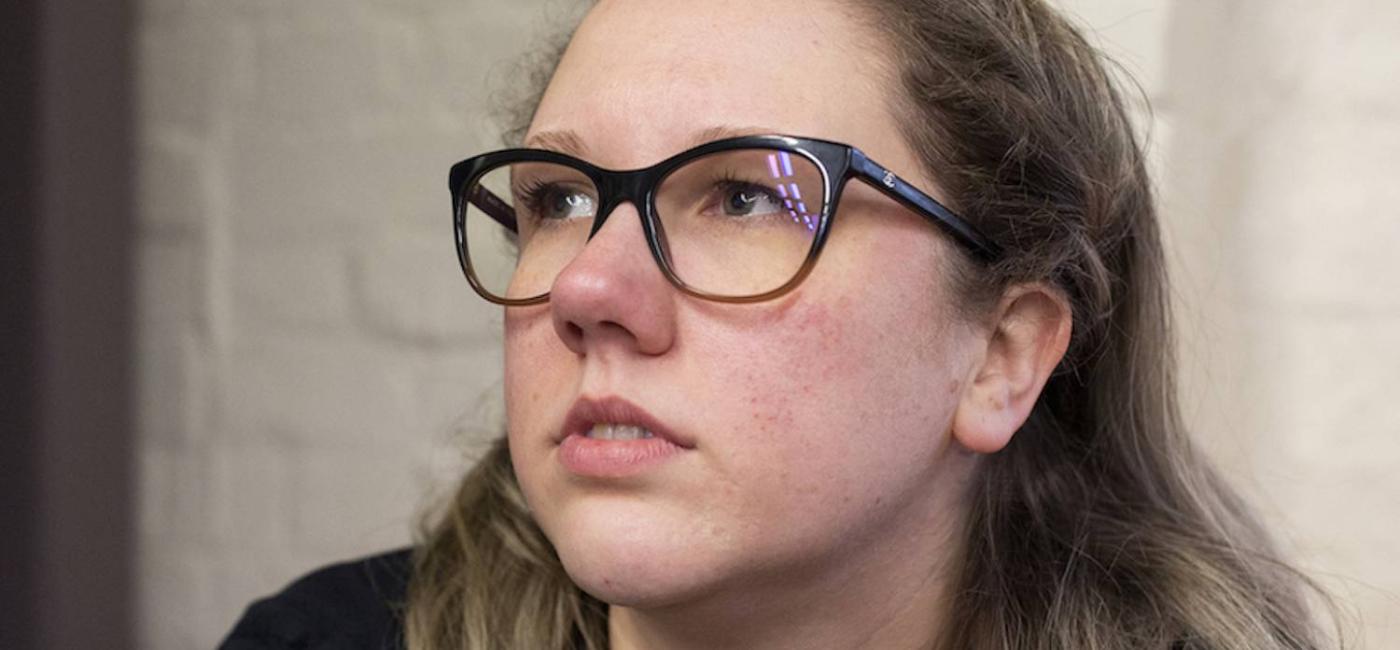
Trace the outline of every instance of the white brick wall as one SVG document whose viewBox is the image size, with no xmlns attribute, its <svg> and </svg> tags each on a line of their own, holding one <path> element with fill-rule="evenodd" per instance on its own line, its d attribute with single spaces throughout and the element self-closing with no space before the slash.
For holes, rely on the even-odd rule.
<svg viewBox="0 0 1400 650">
<path fill-rule="evenodd" d="M 471 295 L 451 255 L 445 173 L 454 161 L 497 143 L 487 113 L 516 55 L 532 45 L 546 15 L 567 11 L 568 0 L 505 3 L 482 0 L 143 0 L 138 27 L 139 147 L 138 351 L 139 645 L 153 649 L 211 647 L 248 601 L 327 561 L 403 544 L 427 495 L 448 486 L 499 421 L 500 313 Z M 1400 10 L 1357 0 L 1316 8 L 1253 0 L 1239 6 L 1151 0 L 1066 0 L 1062 1 L 1142 83 L 1156 110 L 1150 121 L 1182 311 L 1187 408 L 1202 438 L 1281 525 L 1307 566 L 1319 571 L 1364 615 L 1368 647 L 1400 647 L 1400 630 L 1384 622 L 1396 609 L 1400 575 L 1387 559 L 1400 509 L 1400 413 L 1387 394 L 1400 384 L 1400 301 L 1396 173 L 1400 170 L 1400 49 L 1388 35 L 1400 32 Z"/>
<path fill-rule="evenodd" d="M 1178 3 L 1171 39 L 1170 104 L 1177 120 L 1169 165 L 1169 217 L 1175 219 L 1194 321 L 1188 329 L 1198 430 L 1210 447 L 1219 449 L 1303 564 L 1341 597 L 1359 619 L 1351 638 L 1365 648 L 1400 647 L 1400 571 L 1388 559 L 1400 528 L 1400 409 L 1391 395 L 1400 384 L 1400 212 L 1395 178 L 1400 170 L 1400 92 L 1394 82 L 1400 70 L 1400 4 L 1337 2 L 1322 8 L 1301 3 L 1249 0 L 1237 3 Z"/>
<path fill-rule="evenodd" d="M 542 2 L 320 0 L 152 0 L 142 3 L 138 26 L 139 144 L 138 374 L 139 390 L 139 646 L 153 649 L 212 647 L 250 600 L 279 588 L 302 572 L 334 560 L 404 544 L 425 498 L 461 474 L 473 444 L 499 423 L 499 312 L 479 303 L 461 278 L 451 248 L 446 171 L 452 162 L 497 143 L 486 119 L 488 76 L 504 77 L 551 10 Z"/>
</svg>

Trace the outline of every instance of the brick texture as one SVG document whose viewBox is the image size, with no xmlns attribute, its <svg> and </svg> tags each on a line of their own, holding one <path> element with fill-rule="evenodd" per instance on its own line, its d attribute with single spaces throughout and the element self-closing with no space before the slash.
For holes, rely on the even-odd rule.
<svg viewBox="0 0 1400 650">
<path fill-rule="evenodd" d="M 445 491 L 500 426 L 500 311 L 476 299 L 459 274 L 450 243 L 446 170 L 456 160 L 498 143 L 491 113 L 508 94 L 515 61 L 573 10 L 567 0 L 501 2 L 482 0 L 142 0 L 137 37 L 139 111 L 138 410 L 139 646 L 158 650 L 212 646 L 247 603 L 320 564 L 409 542 L 417 514 Z M 1348 0 L 1324 8 L 1253 0 L 1234 5 L 1157 0 L 1061 0 L 1143 87 L 1133 104 L 1152 145 L 1179 301 L 1187 411 L 1203 442 L 1278 524 L 1290 549 L 1364 617 L 1356 633 L 1370 647 L 1400 647 L 1400 631 L 1384 622 L 1395 612 L 1400 576 L 1388 560 L 1400 498 L 1400 419 L 1386 393 L 1400 385 L 1397 185 L 1389 180 L 1400 171 L 1400 44 L 1400 9 L 1380 3 Z"/>
<path fill-rule="evenodd" d="M 1351 618 L 1344 626 L 1353 647 L 1400 647 L 1400 631 L 1393 623 L 1400 599 L 1400 574 L 1385 558 L 1397 531 L 1394 513 L 1399 512 L 1400 418 L 1390 394 L 1400 382 L 1396 332 L 1400 332 L 1400 266 L 1394 253 L 1400 237 L 1395 176 L 1400 169 L 1400 95 L 1393 84 L 1400 48 L 1390 36 L 1400 27 L 1400 6 L 1345 1 L 1314 12 L 1300 3 L 1251 1 L 1232 5 L 1178 2 L 1170 31 L 1167 85 L 1174 126 L 1167 168 L 1169 217 L 1177 234 L 1190 316 L 1187 343 L 1195 423 L 1199 437 L 1223 456 L 1230 474 L 1250 492 L 1298 562 L 1338 596 Z"/>
<path fill-rule="evenodd" d="M 558 2 L 390 1 L 152 0 L 142 2 L 137 37 L 139 116 L 138 380 L 140 441 L 137 456 L 139 646 L 156 650 L 213 646 L 246 604 L 320 564 L 408 543 L 418 514 L 459 475 L 484 438 L 499 432 L 500 315 L 477 301 L 457 269 L 451 245 L 446 172 L 450 163 L 496 143 L 488 117 L 495 87 L 561 10 Z"/>
</svg>

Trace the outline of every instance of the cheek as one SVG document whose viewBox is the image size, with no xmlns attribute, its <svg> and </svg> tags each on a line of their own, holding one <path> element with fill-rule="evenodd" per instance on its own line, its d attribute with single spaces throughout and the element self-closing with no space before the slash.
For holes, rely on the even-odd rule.
<svg viewBox="0 0 1400 650">
<path fill-rule="evenodd" d="M 730 433 L 731 453 L 724 461 L 754 484 L 749 492 L 776 497 L 753 505 L 776 509 L 831 508 L 833 504 L 855 503 L 865 509 L 928 478 L 946 438 L 946 427 L 952 416 L 947 365 L 906 325 L 902 330 L 880 310 L 857 306 L 855 301 L 845 297 L 799 300 L 780 320 L 766 324 L 763 336 L 746 337 L 732 359 L 762 360 L 732 369 L 726 390 L 743 390 L 745 397 L 735 403 L 739 417 Z M 759 518 L 774 514 L 766 511 L 753 513 Z"/>
<path fill-rule="evenodd" d="M 563 371 L 574 356 L 558 337 L 553 324 L 552 315 L 547 304 L 527 307 L 513 307 L 505 310 L 503 343 L 507 389 L 511 390 L 512 384 L 522 387 L 539 382 L 546 382 Z M 530 393 L 543 392 L 537 389 Z"/>
<path fill-rule="evenodd" d="M 768 475 L 783 476 L 806 492 L 796 498 L 843 500 L 857 498 L 871 502 L 936 478 L 949 442 L 949 427 L 959 398 L 965 355 L 961 348 L 971 344 L 958 324 L 947 289 L 939 276 L 941 248 L 924 223 L 903 224 L 901 212 L 849 222 L 841 240 L 833 240 L 790 308 L 743 339 L 742 358 L 756 361 L 734 375 L 743 378 L 755 434 L 768 443 Z M 865 223 L 906 227 L 860 228 Z"/>
<path fill-rule="evenodd" d="M 504 339 L 504 371 L 503 378 L 508 422 L 513 425 L 518 423 L 517 413 L 530 413 L 540 404 L 542 393 L 538 382 L 526 380 L 538 375 L 541 362 L 539 351 L 541 347 L 537 337 L 532 338 L 526 332 L 511 326 L 508 322 Z"/>
<path fill-rule="evenodd" d="M 747 360 L 736 374 L 745 386 L 750 387 L 748 403 L 760 433 L 790 430 L 802 413 L 819 404 L 832 387 L 851 380 L 850 365 L 859 354 L 852 346 L 854 332 L 836 316 L 846 309 L 845 305 L 830 305 L 817 301 L 801 300 L 768 327 L 768 331 L 744 339 L 745 348 L 733 358 Z"/>
<path fill-rule="evenodd" d="M 555 335 L 548 312 L 543 310 L 537 312 L 520 309 L 518 314 L 508 310 L 505 323 L 503 384 L 506 410 L 506 425 L 518 469 L 523 461 L 528 463 L 542 447 L 538 444 L 524 446 L 517 444 L 526 440 L 543 441 L 542 433 L 562 420 L 569 403 L 558 396 L 569 394 L 569 352 Z"/>
<path fill-rule="evenodd" d="M 747 403 L 760 429 L 788 429 L 801 424 L 820 429 L 820 422 L 864 422 L 897 425 L 891 433 L 921 427 L 920 416 L 942 409 L 957 393 L 959 357 L 948 310 L 934 279 L 919 278 L 905 286 L 890 286 L 883 292 L 871 292 L 865 286 L 850 285 L 838 288 L 813 282 L 814 291 L 798 298 L 776 318 L 739 333 L 734 342 L 740 349 L 729 358 L 744 361 L 730 376 L 739 377 L 749 390 Z"/>
</svg>

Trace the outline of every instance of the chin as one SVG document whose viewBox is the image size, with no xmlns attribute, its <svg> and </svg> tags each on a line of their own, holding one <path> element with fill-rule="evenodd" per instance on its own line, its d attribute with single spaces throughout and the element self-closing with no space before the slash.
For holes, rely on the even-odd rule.
<svg viewBox="0 0 1400 650">
<path fill-rule="evenodd" d="M 691 591 L 675 573 L 668 571 L 658 563 L 654 564 L 634 557 L 622 557 L 617 554 L 588 549 L 577 553 L 561 553 L 561 559 L 570 578 L 579 588 L 596 598 L 611 605 L 642 609 L 670 606 L 687 600 Z"/>
<path fill-rule="evenodd" d="M 683 530 L 611 516 L 602 508 L 592 508 L 588 514 L 560 527 L 549 535 L 568 575 L 582 590 L 609 604 L 635 608 L 665 607 L 700 598 L 716 590 L 724 572 L 717 570 L 713 548 L 703 548 L 701 540 Z"/>
</svg>

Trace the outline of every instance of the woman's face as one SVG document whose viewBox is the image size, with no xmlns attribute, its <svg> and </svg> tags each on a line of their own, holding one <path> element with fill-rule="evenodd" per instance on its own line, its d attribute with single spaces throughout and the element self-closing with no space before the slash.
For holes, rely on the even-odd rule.
<svg viewBox="0 0 1400 650">
<path fill-rule="evenodd" d="M 957 317 L 944 273 L 952 249 L 930 225 L 860 183 L 849 184 L 834 231 L 810 276 L 795 291 L 771 302 L 731 305 L 688 298 L 666 281 L 648 251 L 635 206 L 623 205 L 557 280 L 547 305 L 506 309 L 506 394 L 511 455 L 531 510 L 577 584 L 610 603 L 638 607 L 679 605 L 727 593 L 803 588 L 870 575 L 931 550 L 954 525 L 971 459 L 950 442 L 950 421 L 968 380 L 972 328 Z M 645 167 L 719 132 L 786 133 L 846 142 L 938 195 L 900 136 L 891 106 L 895 91 L 874 38 L 838 4 L 808 0 L 675 2 L 603 0 L 578 30 L 540 106 L 526 141 L 532 146 L 562 148 L 607 168 Z M 599 418 L 663 430 L 665 441 L 582 441 L 565 420 L 580 401 L 603 407 L 576 409 L 585 428 Z M 615 399 L 634 405 L 651 418 L 616 406 Z"/>
</svg>

